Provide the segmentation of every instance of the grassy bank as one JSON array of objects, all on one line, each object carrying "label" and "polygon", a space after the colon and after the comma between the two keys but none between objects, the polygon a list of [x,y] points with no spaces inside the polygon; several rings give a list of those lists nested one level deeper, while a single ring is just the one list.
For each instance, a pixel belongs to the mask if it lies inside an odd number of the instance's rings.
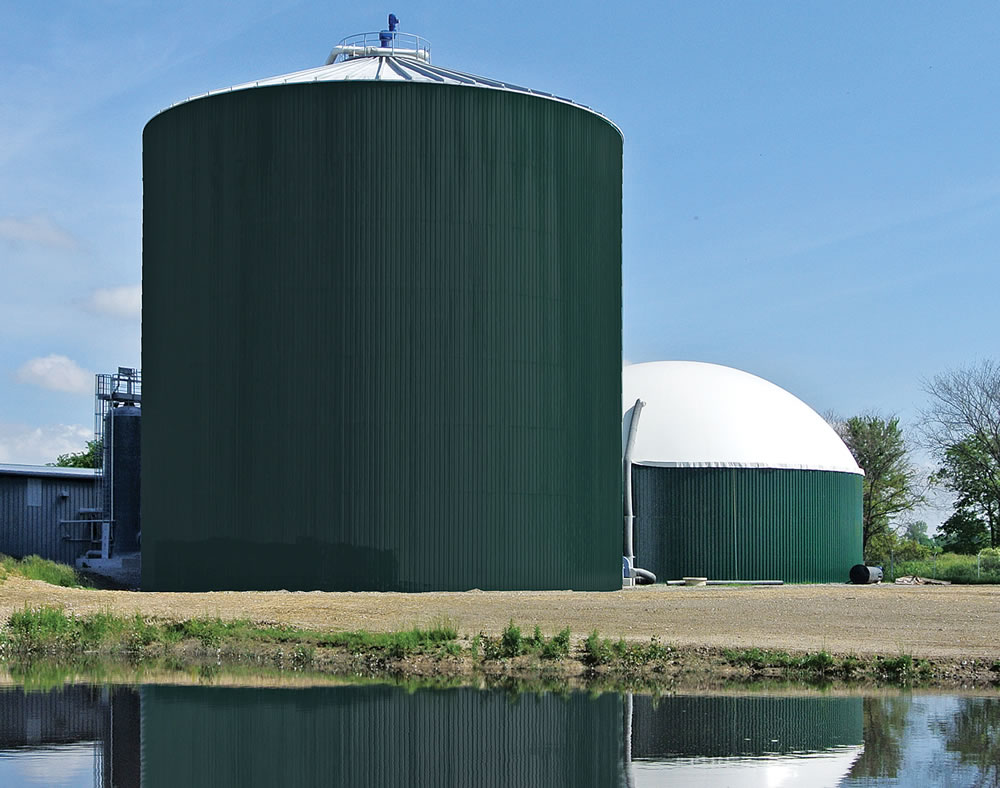
[{"label": "grassy bank", "polygon": [[0,554],[0,582],[12,575],[45,582],[57,586],[74,588],[78,587],[89,588],[93,587],[87,579],[70,566],[43,559],[36,555],[31,555],[21,559],[16,559],[6,555]]},{"label": "grassy bank", "polygon": [[222,673],[311,673],[367,679],[468,683],[539,682],[568,686],[594,686],[660,690],[776,680],[810,683],[842,682],[900,686],[1000,685],[1000,662],[964,661],[930,662],[902,654],[877,656],[833,655],[824,651],[798,654],[757,649],[675,648],[654,637],[647,641],[602,638],[597,631],[575,643],[568,628],[547,636],[536,627],[528,634],[512,621],[499,635],[462,635],[445,620],[433,626],[388,633],[318,631],[215,618],[163,621],[101,613],[79,616],[53,606],[14,612],[0,632],[0,657],[13,675],[46,677],[84,667],[91,672],[125,665],[135,669],[193,672],[207,680]]}]

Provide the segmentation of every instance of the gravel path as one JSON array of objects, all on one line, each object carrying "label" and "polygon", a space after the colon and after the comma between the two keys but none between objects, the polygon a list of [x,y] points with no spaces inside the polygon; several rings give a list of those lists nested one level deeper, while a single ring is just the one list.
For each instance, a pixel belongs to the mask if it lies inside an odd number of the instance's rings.
[{"label": "gravel path", "polygon": [[388,631],[449,620],[462,634],[497,633],[512,619],[528,632],[537,624],[549,635],[568,625],[580,638],[596,628],[603,636],[645,639],[656,634],[663,642],[681,646],[756,647],[786,650],[823,650],[839,654],[910,654],[917,657],[1000,659],[1000,586],[861,586],[839,585],[683,588],[662,586],[615,592],[484,592],[405,594],[390,593],[258,592],[158,593],[65,589],[11,576],[0,587],[0,614],[4,619],[19,608],[52,604],[80,613],[104,610],[170,619],[200,616],[238,617],[316,629]]}]

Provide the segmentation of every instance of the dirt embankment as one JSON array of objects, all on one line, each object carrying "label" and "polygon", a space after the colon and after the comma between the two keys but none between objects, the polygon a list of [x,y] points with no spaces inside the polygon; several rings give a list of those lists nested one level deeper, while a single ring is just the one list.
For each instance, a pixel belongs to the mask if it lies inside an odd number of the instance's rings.
[{"label": "dirt embankment", "polygon": [[174,620],[203,616],[248,619],[319,630],[391,631],[449,621],[462,635],[497,634],[512,620],[528,631],[536,625],[550,635],[568,626],[577,639],[596,629],[605,637],[648,640],[652,636],[680,648],[759,648],[790,651],[825,651],[835,654],[883,655],[908,654],[916,658],[959,660],[999,660],[1000,651],[1000,586],[855,586],[841,585],[681,588],[660,586],[615,592],[483,592],[406,594],[386,593],[263,592],[163,593],[66,589],[10,576],[0,587],[0,617],[28,606],[55,605],[77,613],[105,611]]}]

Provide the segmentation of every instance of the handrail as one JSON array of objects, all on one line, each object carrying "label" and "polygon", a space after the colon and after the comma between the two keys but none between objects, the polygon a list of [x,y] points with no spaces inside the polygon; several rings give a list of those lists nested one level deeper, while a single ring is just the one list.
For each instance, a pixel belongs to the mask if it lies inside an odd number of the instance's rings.
[{"label": "handrail", "polygon": [[346,60],[358,57],[388,56],[413,58],[426,63],[430,63],[431,43],[418,35],[396,31],[382,30],[355,34],[342,39],[332,50],[326,62],[327,66],[342,58]]}]

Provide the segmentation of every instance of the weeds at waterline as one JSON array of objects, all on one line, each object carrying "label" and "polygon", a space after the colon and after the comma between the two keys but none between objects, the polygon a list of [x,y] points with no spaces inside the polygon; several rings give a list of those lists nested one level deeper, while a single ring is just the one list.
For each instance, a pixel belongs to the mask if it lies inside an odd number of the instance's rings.
[{"label": "weeds at waterline", "polygon": [[597,631],[574,645],[568,627],[548,637],[537,627],[527,637],[512,620],[499,635],[480,634],[464,639],[450,622],[396,632],[327,632],[256,623],[245,619],[194,618],[183,621],[163,621],[103,612],[77,616],[54,606],[16,611],[0,631],[0,658],[11,668],[30,674],[33,663],[87,664],[92,666],[101,660],[194,672],[205,681],[234,666],[247,669],[307,672],[370,677],[436,676],[470,682],[508,678],[530,681],[532,676],[547,681],[572,680],[624,688],[663,687],[683,676],[693,662],[702,677],[740,682],[778,675],[794,681],[859,681],[906,686],[934,680],[936,668],[929,662],[904,655],[885,657],[834,656],[824,651],[798,654],[760,649],[679,650],[652,637],[648,642],[602,638]]}]

